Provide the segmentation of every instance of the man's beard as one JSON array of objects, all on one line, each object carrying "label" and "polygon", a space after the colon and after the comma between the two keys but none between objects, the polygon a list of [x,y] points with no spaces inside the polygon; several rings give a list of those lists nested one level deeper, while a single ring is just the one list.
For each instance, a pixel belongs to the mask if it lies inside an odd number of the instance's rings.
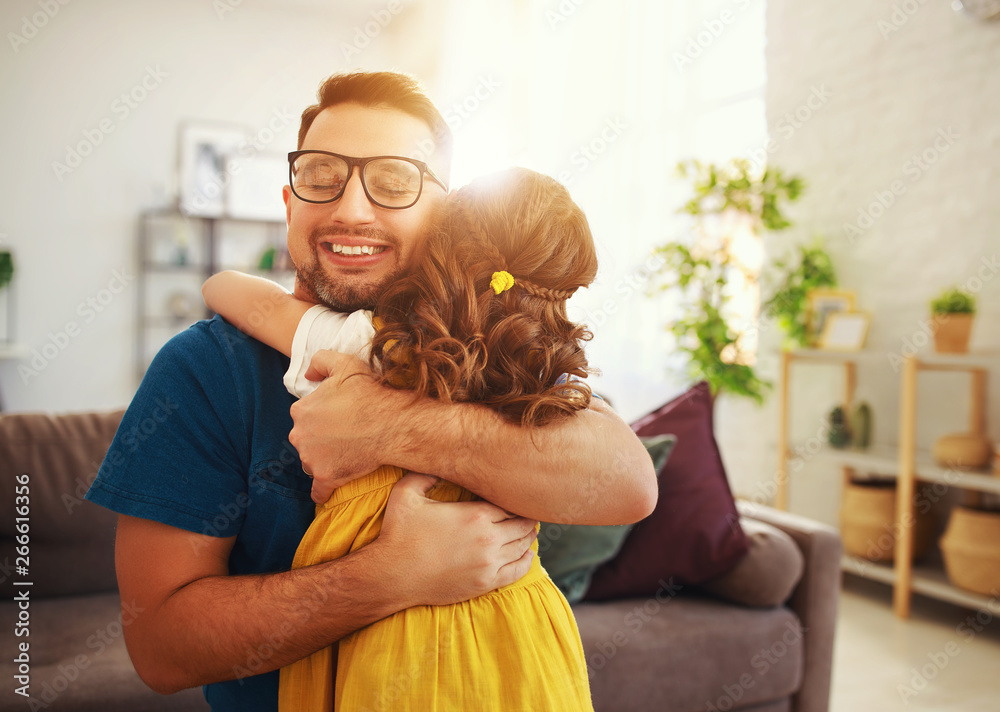
[{"label": "man's beard", "polygon": [[[296,277],[299,282],[307,286],[318,300],[333,310],[345,313],[365,309],[371,310],[388,287],[403,275],[405,266],[400,262],[399,241],[395,235],[381,229],[360,227],[350,229],[330,227],[315,230],[310,237],[310,243],[314,256],[309,265],[296,266]],[[361,284],[348,284],[342,281],[337,281],[323,270],[319,256],[319,251],[326,249],[320,245],[324,242],[335,242],[334,236],[348,236],[369,238],[390,246],[398,260],[395,269],[378,282]]]}]

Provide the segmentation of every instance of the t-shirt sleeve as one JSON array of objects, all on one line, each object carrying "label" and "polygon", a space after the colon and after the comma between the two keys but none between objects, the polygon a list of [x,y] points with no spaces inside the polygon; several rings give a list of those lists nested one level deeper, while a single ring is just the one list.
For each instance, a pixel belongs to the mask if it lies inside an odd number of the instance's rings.
[{"label": "t-shirt sleeve", "polygon": [[316,389],[320,382],[306,380],[305,376],[313,356],[320,350],[331,350],[358,357],[367,362],[373,337],[375,333],[372,321],[372,311],[360,310],[347,314],[336,312],[322,305],[310,307],[300,320],[293,338],[289,367],[284,376],[285,387],[293,396],[302,397]]},{"label": "t-shirt sleeve", "polygon": [[154,359],[122,421],[95,480],[85,498],[122,514],[156,521],[198,533],[225,536],[235,535],[241,526],[248,487],[249,454],[248,429],[242,405],[248,395],[239,391],[223,347],[204,321],[171,339]]}]

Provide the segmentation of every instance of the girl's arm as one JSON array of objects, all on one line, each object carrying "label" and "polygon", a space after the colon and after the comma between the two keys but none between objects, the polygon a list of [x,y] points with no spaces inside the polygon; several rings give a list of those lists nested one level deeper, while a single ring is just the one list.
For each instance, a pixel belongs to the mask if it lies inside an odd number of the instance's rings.
[{"label": "girl's arm", "polygon": [[202,292],[206,305],[242,331],[284,354],[290,356],[295,331],[299,321],[312,304],[299,300],[280,285],[270,280],[234,271],[223,271],[212,276],[203,284]]}]

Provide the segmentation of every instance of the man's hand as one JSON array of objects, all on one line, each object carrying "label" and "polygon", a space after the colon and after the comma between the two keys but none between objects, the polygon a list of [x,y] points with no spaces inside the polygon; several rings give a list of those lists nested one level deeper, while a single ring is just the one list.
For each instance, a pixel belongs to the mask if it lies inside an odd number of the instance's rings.
[{"label": "man's hand", "polygon": [[367,548],[378,548],[385,562],[385,571],[399,574],[400,594],[408,605],[446,605],[470,599],[514,582],[528,573],[533,557],[531,546],[536,537],[537,522],[513,515],[485,501],[445,503],[428,498],[425,494],[438,482],[438,478],[412,473],[405,476],[392,488],[379,537]]},{"label": "man's hand", "polygon": [[312,499],[317,503],[325,502],[336,488],[373,471],[385,463],[379,459],[379,453],[385,450],[379,438],[387,440],[393,435],[386,426],[386,418],[409,400],[406,394],[379,386],[367,365],[356,357],[325,350],[314,355],[306,375],[307,380],[325,381],[313,392],[293,404],[290,411],[294,424],[288,440],[298,451],[304,471],[313,476]]},{"label": "man's hand", "polygon": [[488,407],[471,403],[448,403],[432,398],[415,399],[411,392],[378,385],[365,364],[358,359],[323,350],[314,356],[307,378],[327,378],[323,384],[291,407],[294,426],[289,438],[299,453],[306,471],[314,476],[313,501],[325,502],[335,488],[385,464],[440,476],[507,510],[549,522],[598,525],[632,523],[649,515],[657,500],[657,479],[648,453],[626,423],[598,398],[588,408],[546,426],[526,428],[510,422]]}]

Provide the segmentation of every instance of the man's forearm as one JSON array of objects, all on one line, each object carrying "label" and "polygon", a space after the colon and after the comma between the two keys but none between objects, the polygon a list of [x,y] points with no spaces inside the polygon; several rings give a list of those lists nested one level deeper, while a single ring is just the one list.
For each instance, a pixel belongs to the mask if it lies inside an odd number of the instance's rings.
[{"label": "man's forearm", "polygon": [[488,408],[469,404],[446,404],[438,401],[424,400],[402,411],[399,424],[403,431],[402,437],[393,438],[398,449],[392,464],[437,475],[461,485],[497,505],[525,517],[560,523],[599,524],[631,523],[649,515],[657,499],[656,476],[644,447],[624,422],[603,403],[546,426],[527,429],[510,423]]},{"label": "man's forearm", "polygon": [[165,694],[189,687],[265,673],[302,658],[360,628],[404,608],[408,604],[387,578],[388,573],[378,562],[377,549],[364,548],[348,557],[311,567],[270,575],[210,576],[196,580],[175,591],[156,611],[141,611],[126,630],[126,637],[136,669],[151,688]]}]

